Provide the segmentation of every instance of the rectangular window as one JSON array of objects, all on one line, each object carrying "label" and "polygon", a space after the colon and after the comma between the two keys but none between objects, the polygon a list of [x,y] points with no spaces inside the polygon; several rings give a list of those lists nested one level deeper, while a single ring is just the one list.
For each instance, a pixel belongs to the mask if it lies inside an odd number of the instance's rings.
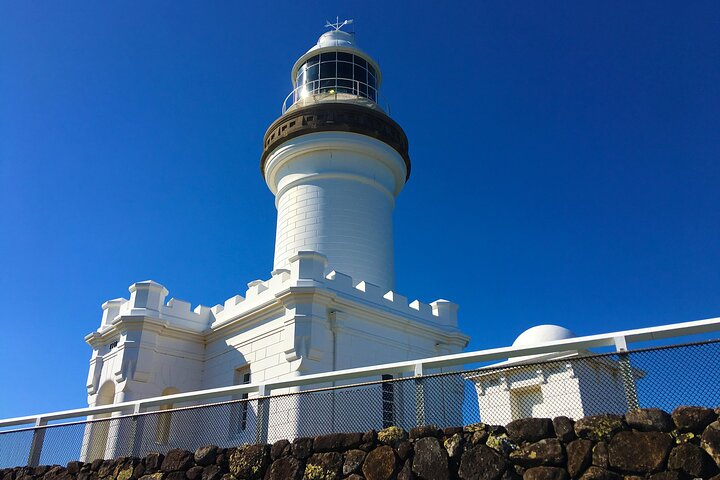
[{"label": "rectangular window", "polygon": [[542,417],[541,409],[543,402],[543,396],[540,384],[513,389],[510,392],[512,420],[533,417]]},{"label": "rectangular window", "polygon": [[[382,417],[383,429],[394,425],[394,383],[390,382],[381,383],[382,393]],[[392,380],[394,376],[387,374],[382,374],[382,380]]]},{"label": "rectangular window", "polygon": [[[242,400],[234,406],[232,414],[234,428],[233,430],[237,433],[244,432],[248,426],[248,416],[249,408],[248,393],[243,393],[236,396],[235,399]],[[242,385],[251,383],[251,373],[249,365],[235,370],[234,381],[234,385]]]}]

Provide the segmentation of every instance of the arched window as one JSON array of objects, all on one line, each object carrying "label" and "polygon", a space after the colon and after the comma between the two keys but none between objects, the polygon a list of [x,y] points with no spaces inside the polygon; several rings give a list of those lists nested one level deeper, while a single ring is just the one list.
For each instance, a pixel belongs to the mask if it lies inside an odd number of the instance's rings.
[{"label": "arched window", "polygon": [[[88,452],[87,461],[105,458],[105,454],[107,447],[109,430],[111,421],[110,419],[111,413],[106,413],[93,416],[92,420],[101,420],[90,423],[90,446]],[[99,389],[95,406],[101,406],[113,404],[114,402],[116,390],[115,385],[112,381],[106,381]]]},{"label": "arched window", "polygon": [[[168,444],[170,438],[172,418],[172,412],[166,412],[157,414],[157,423],[155,439],[156,444],[164,445]],[[164,389],[161,395],[164,396],[180,393],[175,387],[169,387]],[[160,411],[170,410],[174,407],[172,403],[168,403],[160,406]]]}]

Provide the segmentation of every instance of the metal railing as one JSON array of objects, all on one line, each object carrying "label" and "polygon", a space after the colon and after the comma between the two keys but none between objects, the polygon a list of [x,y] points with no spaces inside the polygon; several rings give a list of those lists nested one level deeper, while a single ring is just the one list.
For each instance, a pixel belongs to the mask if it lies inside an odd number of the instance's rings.
[{"label": "metal railing", "polygon": [[[0,429],[29,424],[24,428],[0,431],[0,467],[61,463],[72,460],[134,456],[177,448],[192,450],[206,443],[227,446],[343,431],[361,431],[395,425],[405,428],[430,423],[443,427],[478,422],[501,424],[526,416],[553,417],[563,415],[573,418],[599,413],[621,413],[639,407],[656,407],[670,410],[681,403],[716,407],[720,401],[720,340],[628,350],[630,344],[720,331],[720,318],[569,339],[528,347],[506,347],[290,378],[286,380],[249,384],[185,393],[102,406],[0,420]],[[610,347],[615,351],[592,354],[590,348]],[[231,400],[244,393],[252,395],[248,399]],[[169,404],[180,408],[156,410]]]},{"label": "metal railing", "polygon": [[363,104],[371,108],[379,109],[390,115],[390,107],[387,101],[380,94],[377,88],[361,81],[338,77],[334,77],[311,81],[298,86],[289,93],[283,101],[282,114],[286,113],[289,109],[296,106],[300,107],[325,102],[349,102]]}]

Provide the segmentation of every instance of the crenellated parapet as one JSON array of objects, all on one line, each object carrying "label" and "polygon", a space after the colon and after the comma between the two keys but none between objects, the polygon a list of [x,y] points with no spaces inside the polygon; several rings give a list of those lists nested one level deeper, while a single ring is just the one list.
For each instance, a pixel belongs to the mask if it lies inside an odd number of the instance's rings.
[{"label": "crenellated parapet", "polygon": [[166,298],[169,292],[163,285],[151,280],[133,283],[128,289],[131,294],[130,299],[120,298],[107,301],[102,305],[103,311],[101,325],[97,333],[102,333],[116,323],[123,317],[147,317],[155,319],[169,326],[199,333],[206,330],[212,317],[212,312],[210,307],[199,305],[193,309],[191,303],[171,297],[166,303]]},{"label": "crenellated parapet", "polygon": [[408,298],[392,290],[385,290],[376,285],[333,270],[328,273],[329,268],[326,257],[316,252],[302,251],[290,259],[290,269],[275,270],[271,279],[263,281],[257,280],[249,283],[245,296],[236,295],[225,301],[224,305],[217,305],[211,308],[211,312],[215,319],[215,326],[259,307],[268,301],[274,301],[280,293],[289,289],[308,288],[323,289],[333,296],[379,308],[387,313],[391,313],[442,328],[456,328],[458,305],[442,298],[430,303],[423,303],[418,300],[408,301]]},{"label": "crenellated parapet", "polygon": [[266,280],[255,280],[248,283],[244,295],[236,295],[227,299],[224,303],[209,307],[200,304],[193,308],[190,302],[174,298],[166,299],[169,292],[164,286],[151,280],[134,283],[129,287],[130,299],[118,298],[103,303],[102,323],[96,334],[102,334],[123,318],[139,316],[156,320],[168,327],[201,334],[216,327],[276,301],[283,292],[305,288],[324,290],[331,296],[368,305],[390,313],[443,328],[456,328],[458,305],[442,298],[428,304],[418,300],[408,301],[408,297],[391,290],[387,291],[371,283],[331,270],[326,257],[316,252],[304,251],[294,256],[290,261],[289,269],[278,269],[272,272],[272,276]]}]

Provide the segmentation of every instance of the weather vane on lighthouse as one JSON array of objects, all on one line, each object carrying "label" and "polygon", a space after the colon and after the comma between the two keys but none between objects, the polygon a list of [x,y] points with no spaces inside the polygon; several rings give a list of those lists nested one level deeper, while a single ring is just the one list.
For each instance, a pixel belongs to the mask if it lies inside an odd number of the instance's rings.
[{"label": "weather vane on lighthouse", "polygon": [[325,27],[332,28],[334,28],[335,31],[339,31],[343,26],[348,25],[353,23],[353,19],[345,20],[341,23],[339,20],[339,16],[336,16],[336,22],[334,23],[329,22],[331,21],[326,21],[326,23]]}]

